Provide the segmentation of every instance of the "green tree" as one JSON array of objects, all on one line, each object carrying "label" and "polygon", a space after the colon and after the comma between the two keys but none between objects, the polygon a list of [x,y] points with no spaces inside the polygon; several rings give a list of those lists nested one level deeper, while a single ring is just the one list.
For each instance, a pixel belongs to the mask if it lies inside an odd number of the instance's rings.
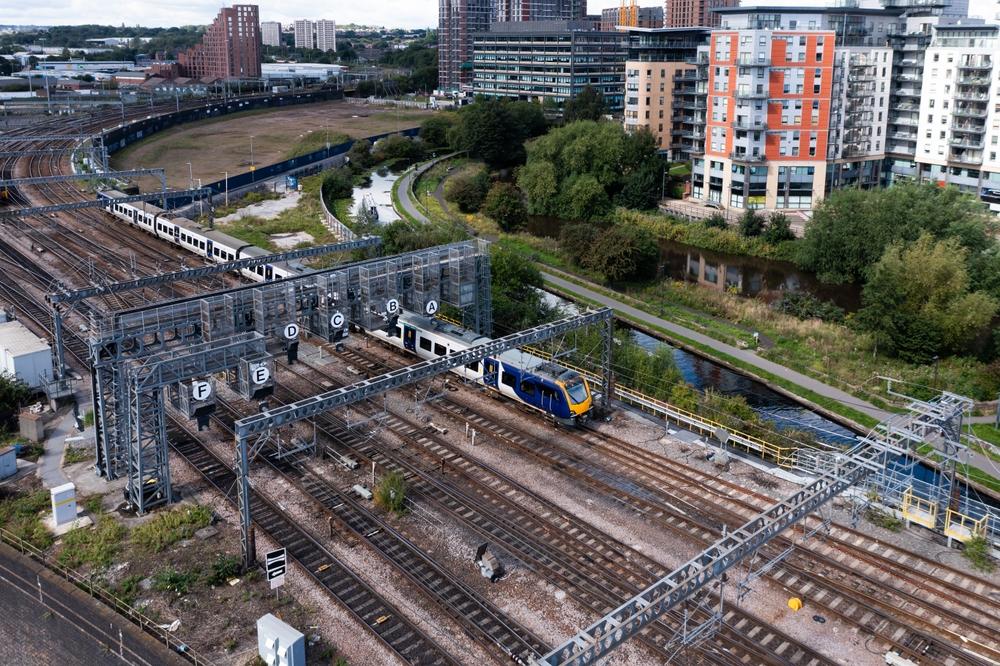
[{"label": "green tree", "polygon": [[351,172],[348,168],[342,167],[329,170],[324,174],[322,182],[321,189],[323,196],[328,208],[332,208],[333,202],[339,199],[347,198],[351,196],[353,192],[353,177]]},{"label": "green tree", "polygon": [[471,157],[482,159],[492,168],[500,168],[512,166],[523,162],[524,156],[523,142],[526,137],[523,128],[517,126],[514,116],[511,111],[511,102],[495,98],[478,98],[473,104],[463,107],[458,114],[458,121],[449,133],[449,142],[455,149],[468,151]]},{"label": "green tree", "polygon": [[661,189],[661,172],[654,163],[648,163],[639,170],[632,174],[626,179],[623,187],[616,200],[617,204],[626,208],[643,210],[655,208],[660,197]]},{"label": "green tree", "polygon": [[474,172],[465,172],[447,179],[444,191],[446,199],[458,205],[459,209],[465,213],[473,213],[479,211],[489,190],[490,184],[489,173],[481,169]]},{"label": "green tree", "polygon": [[376,163],[392,159],[416,160],[422,156],[422,149],[414,140],[409,137],[399,134],[395,134],[379,140],[374,148],[373,157]]},{"label": "green tree", "polygon": [[360,140],[353,143],[346,156],[351,169],[356,173],[360,173],[368,170],[374,165],[375,161],[372,152],[372,145],[370,141],[366,140]]},{"label": "green tree", "polygon": [[522,101],[509,102],[508,107],[514,126],[518,128],[518,135],[522,141],[540,136],[546,132],[548,125],[541,105],[532,102]]},{"label": "green tree", "polygon": [[555,167],[551,162],[540,159],[536,160],[529,159],[528,163],[518,170],[518,184],[521,190],[527,195],[528,209],[534,215],[557,215],[559,207],[558,203],[559,185]]},{"label": "green tree", "polygon": [[541,273],[532,261],[520,253],[512,251],[498,243],[491,246],[491,276],[494,331],[495,335],[501,335],[541,324],[549,319],[553,310],[542,301],[541,292],[543,285]]},{"label": "green tree", "polygon": [[753,209],[749,209],[744,212],[740,219],[739,228],[741,235],[748,238],[760,236],[763,233],[765,225],[765,219]]},{"label": "green tree", "polygon": [[589,220],[606,215],[611,210],[611,203],[604,188],[592,174],[583,174],[570,177],[563,182],[561,196],[562,202],[561,207],[565,215],[574,220]]},{"label": "green tree", "polygon": [[716,212],[703,221],[706,228],[727,229],[729,225],[724,215],[720,213]]},{"label": "green tree", "polygon": [[600,120],[609,112],[602,93],[588,84],[577,96],[571,98],[565,103],[563,116],[566,123],[584,120],[596,121]]},{"label": "green tree", "polygon": [[880,259],[888,245],[897,240],[913,242],[925,231],[937,239],[956,238],[962,247],[974,251],[986,249],[993,243],[989,236],[996,231],[996,223],[987,213],[979,200],[952,187],[940,187],[932,183],[901,183],[887,189],[860,190],[852,188],[834,191],[817,208],[800,244],[798,262],[827,282],[863,282],[871,269]]},{"label": "green tree", "polygon": [[435,148],[447,146],[448,142],[448,133],[454,124],[454,116],[449,113],[439,113],[428,119],[421,124],[420,132],[419,136],[427,146]]},{"label": "green tree", "polygon": [[795,236],[791,228],[791,224],[789,218],[782,213],[773,213],[768,219],[767,226],[763,234],[764,240],[771,244],[777,244],[785,241],[794,240]]},{"label": "green tree", "polygon": [[597,224],[589,222],[565,224],[560,228],[559,242],[560,246],[570,257],[577,264],[583,265],[584,259],[593,247],[601,231]]},{"label": "green tree", "polygon": [[23,404],[27,401],[31,394],[30,390],[24,383],[8,372],[4,371],[0,373],[0,431],[14,426],[15,418]]},{"label": "green tree", "polygon": [[859,324],[874,334],[881,348],[910,362],[928,363],[934,355],[963,351],[971,341],[985,329],[997,311],[998,301],[985,293],[970,291],[965,259],[966,251],[956,239],[937,241],[928,232],[909,245],[901,241],[892,242],[872,271],[872,275],[863,291],[863,308],[858,314]]},{"label": "green tree", "polygon": [[656,275],[659,258],[659,248],[652,233],[644,227],[629,223],[620,223],[610,227],[598,236],[591,250],[584,256],[585,267],[602,273],[609,282],[650,279]]},{"label": "green tree", "polygon": [[492,186],[485,198],[482,209],[483,213],[498,223],[503,230],[512,231],[520,228],[527,222],[527,212],[521,192],[512,183],[498,182]]}]

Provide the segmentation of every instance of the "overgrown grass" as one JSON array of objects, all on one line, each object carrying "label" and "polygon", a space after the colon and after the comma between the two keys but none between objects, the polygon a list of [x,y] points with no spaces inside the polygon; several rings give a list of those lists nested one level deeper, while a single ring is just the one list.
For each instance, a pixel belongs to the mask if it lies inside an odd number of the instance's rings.
[{"label": "overgrown grass", "polygon": [[219,230],[252,244],[273,252],[281,251],[270,239],[273,234],[304,232],[310,234],[314,240],[307,245],[334,243],[336,239],[323,222],[323,214],[319,198],[320,176],[311,176],[301,180],[303,195],[295,208],[284,210],[272,220],[264,220],[254,217],[245,217],[229,223],[218,225]]},{"label": "overgrown grass", "polygon": [[122,580],[115,589],[115,593],[119,598],[130,606],[134,604],[140,591],[140,583],[145,577],[141,574],[133,574]]},{"label": "overgrown grass", "polygon": [[875,507],[869,507],[865,512],[865,517],[870,523],[888,530],[892,532],[900,532],[903,527],[903,522],[890,513]]},{"label": "overgrown grass", "polygon": [[162,511],[148,522],[132,529],[131,542],[138,547],[149,552],[160,552],[176,542],[193,536],[194,532],[210,523],[212,515],[210,508],[199,505],[193,506],[184,506]]},{"label": "overgrown grass", "polygon": [[86,462],[90,461],[94,459],[93,450],[85,447],[81,447],[67,446],[64,453],[63,461],[64,465],[69,465],[77,463]]},{"label": "overgrown grass", "polygon": [[289,159],[314,152],[324,148],[329,144],[331,147],[347,141],[351,139],[346,134],[334,132],[330,132],[324,129],[310,131],[299,137],[297,141],[291,146],[285,154],[285,159]]},{"label": "overgrown grass", "polygon": [[62,548],[59,553],[58,561],[69,568],[77,568],[83,565],[89,565],[99,569],[109,566],[120,551],[126,534],[126,529],[113,516],[103,515],[97,518],[94,527],[72,530],[62,538]]},{"label": "overgrown grass", "polygon": [[181,571],[173,568],[170,568],[159,571],[153,578],[153,589],[165,592],[173,592],[180,596],[187,594],[198,582],[200,577],[200,570],[196,568],[189,571]]},{"label": "overgrown grass", "polygon": [[206,576],[206,583],[212,586],[219,586],[224,584],[229,580],[235,577],[240,573],[242,566],[240,558],[234,556],[224,555],[218,555],[212,566],[211,570]]},{"label": "overgrown grass", "polygon": [[230,204],[227,206],[220,206],[214,209],[214,214],[215,218],[220,218],[231,214],[244,207],[268,200],[276,200],[282,198],[281,194],[268,190],[255,190],[249,192],[237,199],[230,197]]},{"label": "overgrown grass", "polygon": [[973,424],[972,428],[975,435],[995,446],[1000,447],[1000,430],[990,424],[982,423],[980,424]]},{"label": "overgrown grass", "polygon": [[403,515],[406,511],[405,503],[406,499],[406,482],[401,472],[391,471],[381,477],[374,491],[374,499],[376,504],[382,508],[398,515]]},{"label": "overgrown grass", "polygon": [[992,573],[996,567],[996,563],[989,553],[990,549],[988,540],[983,536],[976,536],[965,543],[962,553],[965,558],[969,561],[973,568],[988,573]]},{"label": "overgrown grass", "polygon": [[53,537],[41,523],[40,514],[50,507],[49,494],[44,488],[32,492],[13,495],[0,500],[0,527],[40,549],[47,549],[53,542]]},{"label": "overgrown grass", "polygon": [[83,420],[84,427],[92,427],[95,423],[95,414],[93,409],[87,411],[84,415]]}]

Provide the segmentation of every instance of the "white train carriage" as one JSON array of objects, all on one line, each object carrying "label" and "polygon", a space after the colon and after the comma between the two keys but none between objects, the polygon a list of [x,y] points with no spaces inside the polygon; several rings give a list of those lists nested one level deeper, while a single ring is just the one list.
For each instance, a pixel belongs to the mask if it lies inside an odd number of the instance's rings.
[{"label": "white train carriage", "polygon": [[[593,406],[593,399],[588,382],[575,371],[534,355],[518,350],[511,350],[450,371],[470,381],[480,384],[506,397],[543,412],[561,422],[571,424],[588,416]],[[368,331],[370,335],[414,354],[423,359],[430,359],[489,342],[489,338],[443,321],[409,313],[402,313],[392,330],[375,329]]]},{"label": "white train carriage", "polygon": [[[221,232],[209,229],[187,218],[172,216],[170,212],[148,202],[118,203],[109,202],[105,210],[117,217],[159,238],[215,263],[221,263],[249,257],[267,256],[269,252]],[[251,280],[261,282],[301,275],[306,270],[300,263],[278,262],[241,270],[241,274]],[[98,194],[106,200],[128,196],[114,190],[107,190]]]}]

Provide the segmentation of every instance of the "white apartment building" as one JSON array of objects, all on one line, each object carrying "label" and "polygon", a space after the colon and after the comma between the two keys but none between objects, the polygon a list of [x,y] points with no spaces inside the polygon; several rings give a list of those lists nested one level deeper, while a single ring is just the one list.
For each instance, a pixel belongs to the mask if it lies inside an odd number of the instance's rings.
[{"label": "white apartment building", "polygon": [[263,45],[268,46],[281,46],[281,26],[280,22],[270,21],[260,22],[261,37]]},{"label": "white apartment building", "polygon": [[1000,211],[1000,86],[996,81],[1000,59],[1000,42],[997,25],[960,26],[950,25],[934,27],[930,44],[924,54],[915,160],[920,179],[955,185],[964,190],[978,194],[996,211]]},{"label": "white apartment building", "polygon": [[296,48],[302,48],[315,49],[323,51],[336,51],[336,22],[331,20],[320,20],[316,21],[301,19],[294,22],[294,42]]}]

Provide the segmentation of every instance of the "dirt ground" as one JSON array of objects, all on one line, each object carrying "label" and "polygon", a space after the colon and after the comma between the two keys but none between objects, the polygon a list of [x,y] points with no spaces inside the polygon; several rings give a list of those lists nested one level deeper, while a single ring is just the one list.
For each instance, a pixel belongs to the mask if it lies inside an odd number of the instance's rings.
[{"label": "dirt ground", "polygon": [[[328,130],[331,138],[338,134],[360,137],[415,127],[433,111],[379,109],[352,105],[337,101],[276,109],[246,112],[188,124],[158,133],[119,152],[112,156],[112,165],[119,169],[163,167],[166,171],[168,186],[185,189],[189,184],[189,161],[194,178],[207,183],[222,179],[227,171],[231,175],[248,171],[251,165],[250,139],[253,135],[253,163],[258,166],[272,164],[286,159],[292,146],[308,132]],[[139,181],[143,188],[153,187],[159,181]]]}]

